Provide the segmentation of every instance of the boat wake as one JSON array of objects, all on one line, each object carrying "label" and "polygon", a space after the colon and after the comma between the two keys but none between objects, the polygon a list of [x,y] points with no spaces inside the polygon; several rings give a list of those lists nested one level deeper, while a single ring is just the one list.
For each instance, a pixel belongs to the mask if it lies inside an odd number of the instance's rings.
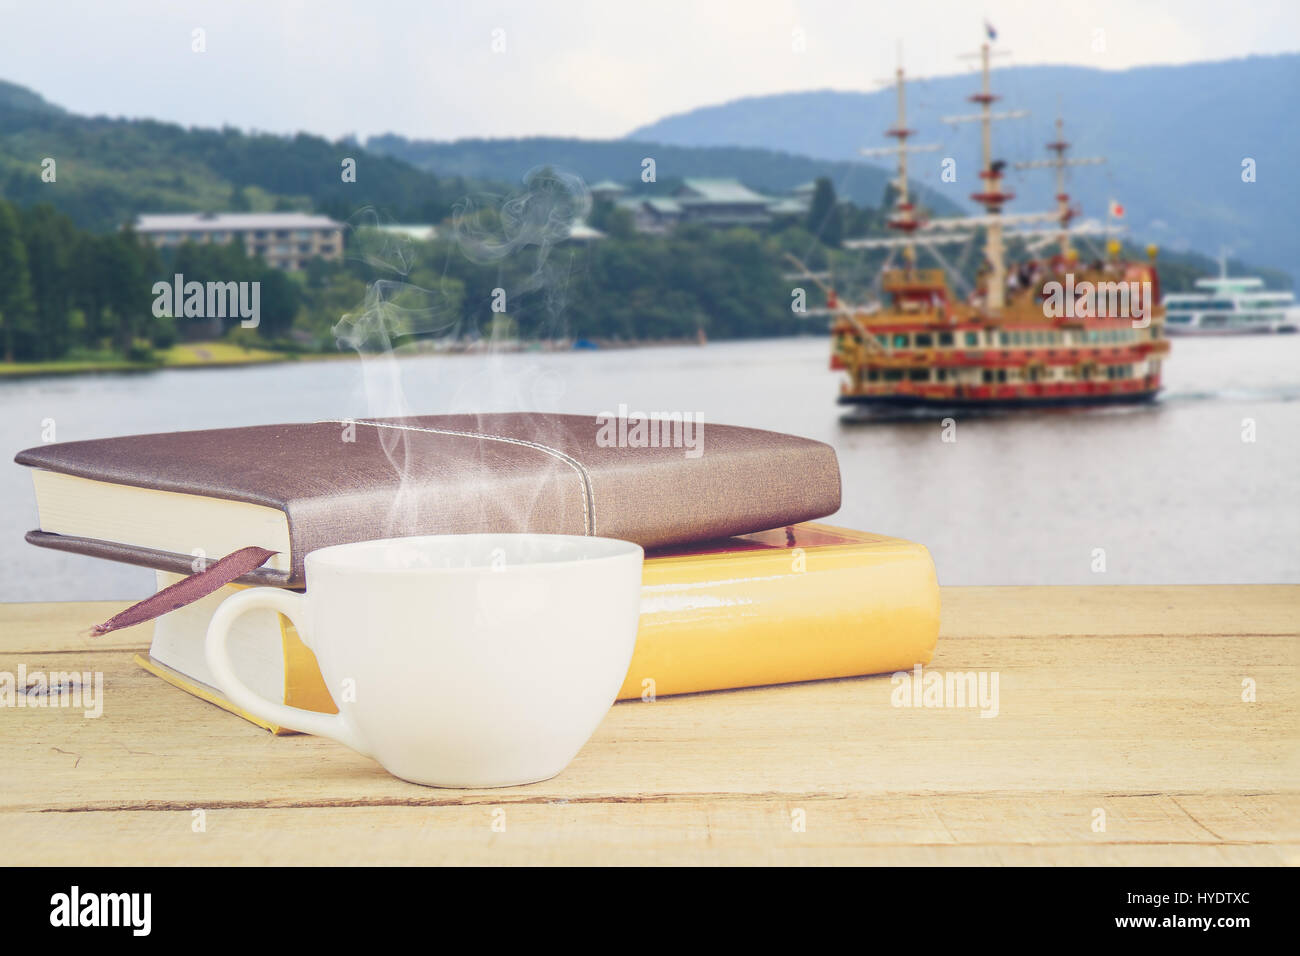
[{"label": "boat wake", "polygon": [[1175,404],[1187,402],[1213,401],[1232,402],[1287,402],[1300,400],[1300,386],[1285,385],[1270,388],[1248,389],[1238,388],[1198,391],[1172,391],[1159,396],[1159,402],[1163,404]]}]

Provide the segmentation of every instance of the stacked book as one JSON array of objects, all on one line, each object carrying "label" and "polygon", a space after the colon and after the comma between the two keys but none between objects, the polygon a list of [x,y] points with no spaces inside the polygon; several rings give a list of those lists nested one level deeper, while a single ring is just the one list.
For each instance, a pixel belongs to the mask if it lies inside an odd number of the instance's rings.
[{"label": "stacked book", "polygon": [[[814,522],[840,508],[840,477],[834,451],[822,442],[753,429],[713,424],[687,454],[669,422],[649,429],[656,443],[603,440],[610,435],[646,435],[645,421],[619,422],[617,432],[586,416],[499,414],[324,422],[135,436],[47,445],[20,452],[15,460],[32,468],[41,528],[26,535],[32,544],[155,568],[160,589],[176,584],[208,560],[254,546],[272,554],[261,566],[158,618],[145,668],[177,686],[238,714],[213,685],[203,653],[207,624],[218,603],[242,587],[261,585],[310,590],[302,557],[315,548],[361,540],[421,534],[519,531],[597,535],[631,540],[646,547],[640,631],[620,700],[905,670],[930,661],[939,631],[939,597],[933,562],[920,544]],[[269,610],[247,614],[236,623],[230,644],[237,670],[252,690],[291,705],[332,713],[336,708],[314,660],[288,620]]]}]

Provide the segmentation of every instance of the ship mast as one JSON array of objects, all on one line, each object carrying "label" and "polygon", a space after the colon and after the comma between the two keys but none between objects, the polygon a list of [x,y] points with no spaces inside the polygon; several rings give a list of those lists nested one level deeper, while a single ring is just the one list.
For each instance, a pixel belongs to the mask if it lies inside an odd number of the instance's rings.
[{"label": "ship mast", "polygon": [[861,154],[869,157],[880,156],[897,153],[897,177],[894,183],[896,191],[895,214],[886,221],[888,226],[901,232],[904,236],[903,253],[905,268],[910,271],[915,264],[916,252],[912,234],[923,225],[915,214],[915,207],[910,198],[908,178],[908,154],[912,152],[932,152],[939,148],[938,144],[918,145],[908,145],[908,138],[917,131],[907,128],[905,72],[900,62],[893,81],[897,91],[897,120],[894,127],[886,131],[886,135],[894,137],[898,140],[897,146],[865,149],[860,150]]},{"label": "ship mast", "polygon": [[1106,161],[1104,157],[1081,157],[1067,159],[1065,155],[1070,145],[1064,138],[1062,117],[1058,115],[1055,122],[1056,136],[1055,140],[1046,144],[1048,149],[1056,155],[1050,159],[1015,163],[1015,169],[1022,170],[1044,168],[1051,168],[1055,170],[1057,214],[1060,225],[1059,244],[1062,261],[1068,261],[1071,250],[1069,238],[1070,224],[1076,213],[1070,206],[1070,197],[1065,188],[1066,167],[1073,166],[1101,164]]},{"label": "ship mast", "polygon": [[[992,112],[992,104],[1000,98],[991,92],[990,61],[993,54],[990,42],[986,41],[975,55],[981,57],[982,81],[981,91],[969,97],[970,101],[980,104],[981,109],[978,114],[942,118],[947,123],[980,122],[982,134],[982,169],[980,173],[983,184],[981,191],[972,195],[972,199],[984,206],[986,213],[986,255],[990,270],[987,280],[986,307],[990,310],[1000,310],[1005,304],[1006,265],[1003,238],[1002,206],[1015,196],[1003,190],[1002,173],[1005,163],[992,157],[992,123],[996,120],[1016,118],[1028,115],[1027,111],[1020,110],[997,113]],[[1006,51],[999,51],[999,55],[1006,55]]]},{"label": "ship mast", "polygon": [[898,172],[895,212],[886,225],[903,233],[903,238],[847,238],[842,245],[849,249],[903,248],[906,268],[911,269],[918,247],[928,248],[949,272],[960,278],[939,255],[936,247],[969,242],[979,227],[985,227],[987,238],[986,255],[991,267],[986,296],[986,307],[992,311],[1005,306],[1005,281],[1006,273],[1003,229],[1007,226],[1059,220],[1059,211],[1003,215],[1002,204],[1015,197],[1003,191],[1001,175],[1005,164],[992,158],[991,125],[993,121],[1028,116],[1026,109],[993,113],[990,105],[999,98],[990,92],[990,57],[1007,54],[1003,51],[994,54],[986,42],[977,55],[982,61],[983,80],[981,91],[969,98],[982,106],[981,112],[969,115],[942,117],[944,123],[981,122],[983,127],[982,191],[971,197],[985,206],[986,215],[921,220],[916,214],[907,181],[908,153],[937,150],[939,145],[916,146],[907,141],[916,132],[906,127],[905,75],[900,65],[893,81],[897,85],[898,115],[897,126],[886,133],[898,139],[898,146],[860,150],[864,156],[897,155]]}]

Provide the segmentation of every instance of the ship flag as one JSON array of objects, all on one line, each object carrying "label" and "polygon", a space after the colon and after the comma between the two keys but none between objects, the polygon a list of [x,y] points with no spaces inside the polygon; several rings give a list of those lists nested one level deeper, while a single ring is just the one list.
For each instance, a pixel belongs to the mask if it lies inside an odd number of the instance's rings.
[{"label": "ship flag", "polygon": [[1116,200],[1112,199],[1109,205],[1109,217],[1117,219],[1122,219],[1125,213],[1123,205]]},{"label": "ship flag", "polygon": [[996,31],[992,24],[986,19],[984,22],[987,38],[991,41],[996,41],[997,37]]}]

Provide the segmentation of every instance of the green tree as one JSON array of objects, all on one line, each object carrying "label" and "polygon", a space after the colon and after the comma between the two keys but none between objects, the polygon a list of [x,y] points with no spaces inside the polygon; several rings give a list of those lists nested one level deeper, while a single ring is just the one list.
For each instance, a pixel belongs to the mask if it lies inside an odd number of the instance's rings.
[{"label": "green tree", "polygon": [[[264,339],[275,340],[284,337],[288,332],[299,309],[301,296],[298,285],[282,271],[267,268],[261,275],[259,296],[260,314],[259,333]],[[238,317],[232,321],[238,323]]]},{"label": "green tree", "polygon": [[43,203],[19,213],[30,278],[36,330],[33,357],[39,359],[56,358],[64,354],[73,346],[75,332],[71,326],[72,251],[76,241],[76,230],[68,217],[56,212],[51,205]]},{"label": "green tree", "polygon": [[826,245],[833,248],[839,247],[843,237],[843,225],[841,213],[833,185],[828,177],[819,177],[815,182],[815,187],[806,227]]},{"label": "green tree", "polygon": [[0,329],[3,333],[4,361],[11,362],[20,357],[29,357],[34,351],[32,340],[35,336],[32,322],[34,313],[27,253],[12,205],[0,199]]},{"label": "green tree", "polygon": [[148,327],[147,319],[152,315],[152,283],[147,280],[147,258],[137,236],[129,228],[116,235],[103,237],[105,261],[110,277],[105,293],[106,302],[116,321],[114,338],[118,348],[124,354],[129,354],[134,347],[136,340]]}]

